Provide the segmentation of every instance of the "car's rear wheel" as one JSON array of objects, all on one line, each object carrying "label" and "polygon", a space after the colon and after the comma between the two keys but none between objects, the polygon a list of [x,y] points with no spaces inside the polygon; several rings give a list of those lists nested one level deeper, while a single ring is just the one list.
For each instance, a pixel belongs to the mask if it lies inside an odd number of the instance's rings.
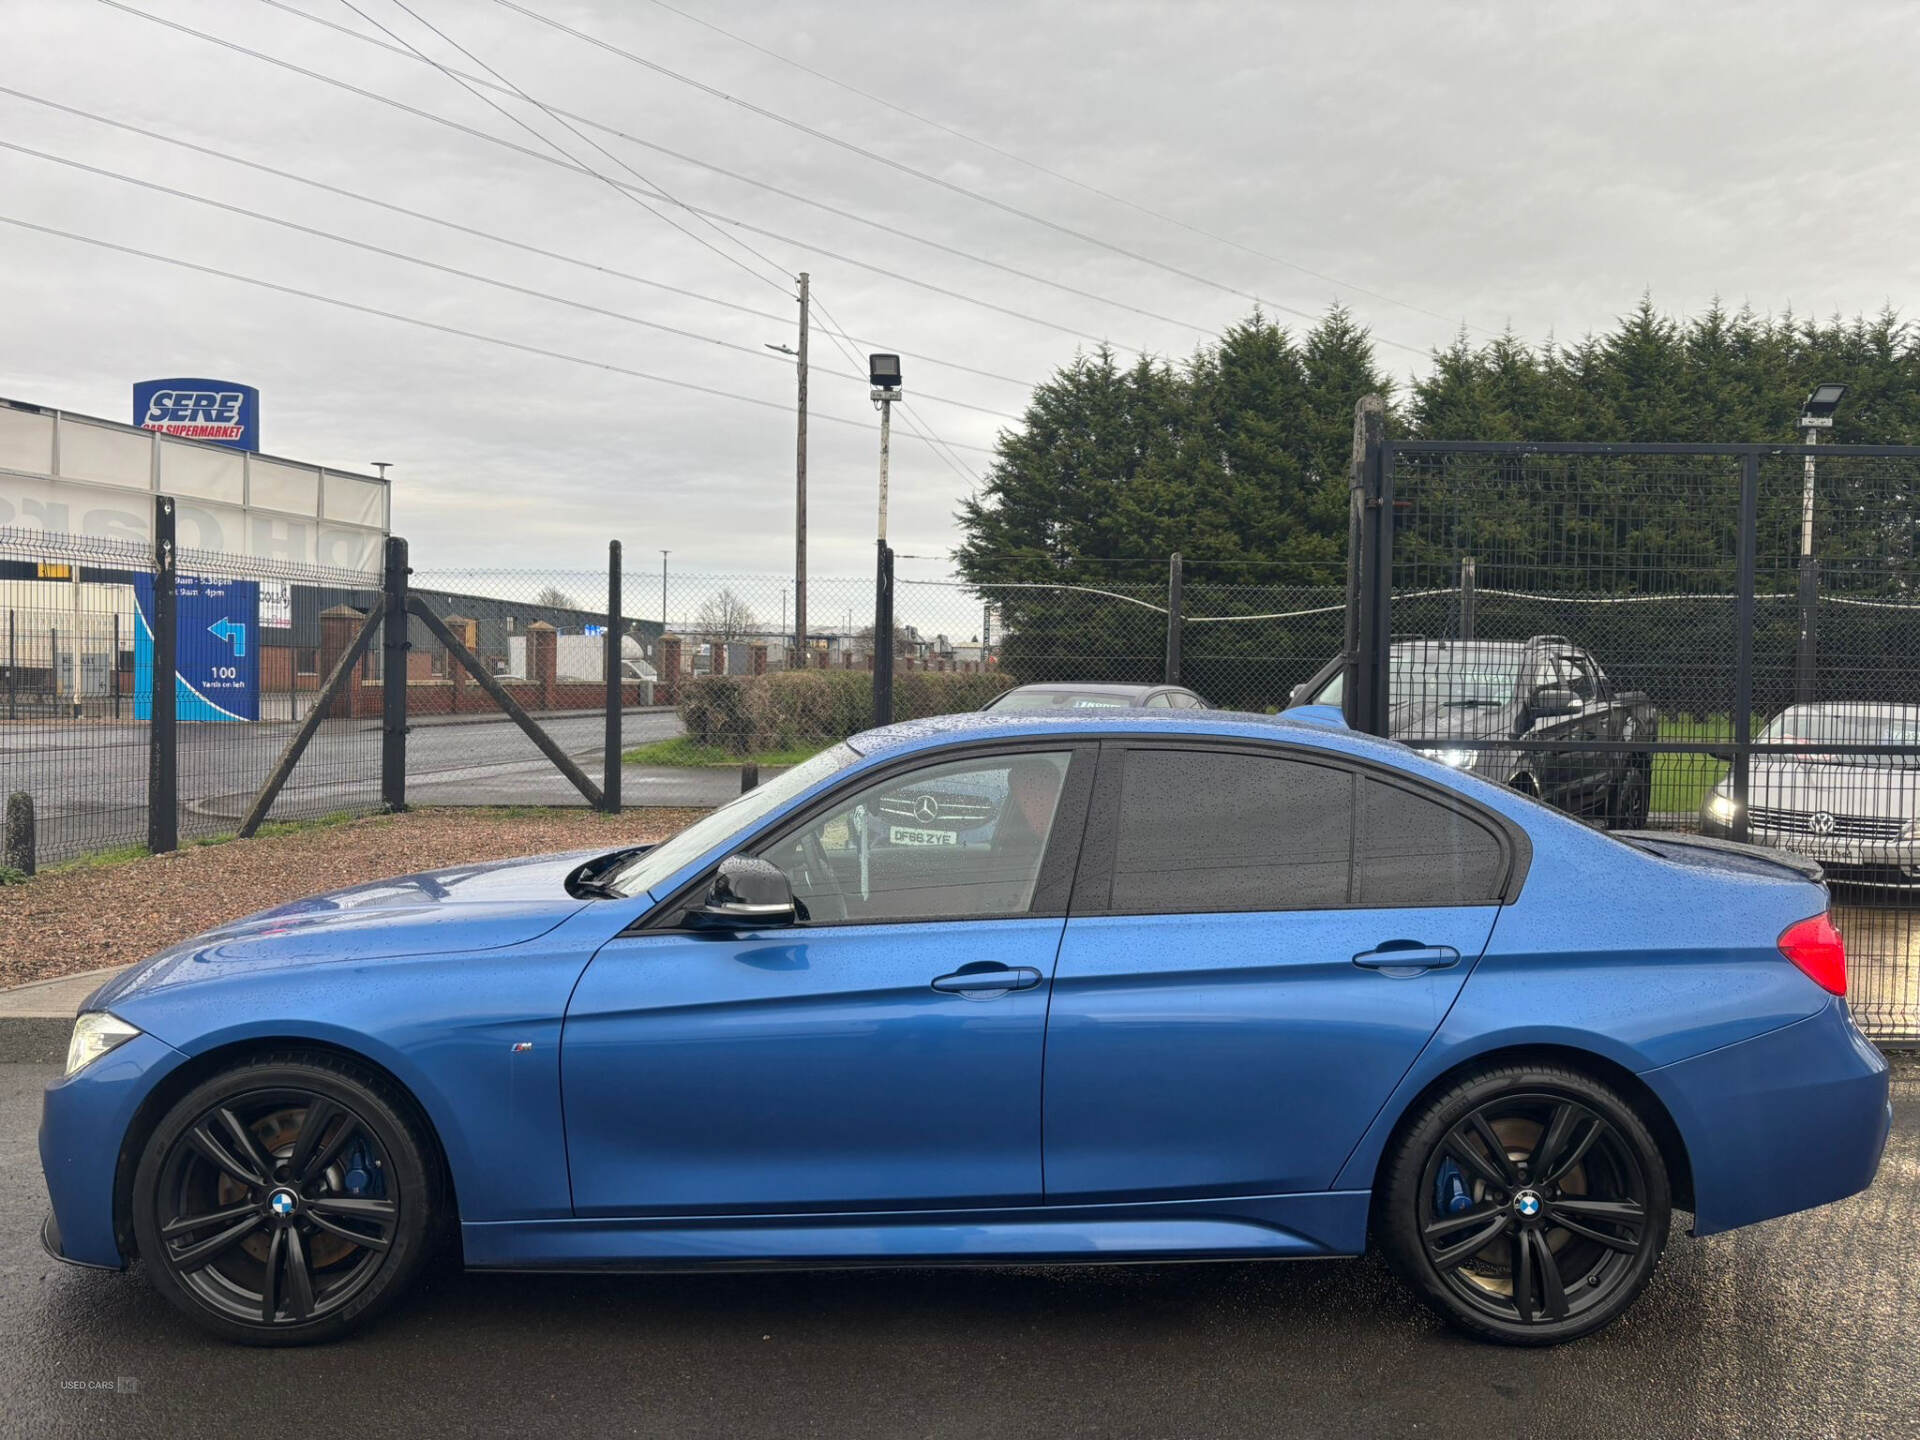
[{"label": "car's rear wheel", "polygon": [[1630,1307],[1650,1278],[1666,1242],[1671,1208],[1668,1176],[1657,1144],[1634,1109],[1608,1086],[1581,1072],[1552,1065],[1503,1065],[1470,1073],[1422,1108],[1387,1158],[1374,1231],[1391,1265],[1427,1304],[1463,1330],[1511,1345],[1558,1344],[1599,1330]]},{"label": "car's rear wheel", "polygon": [[434,1171],[407,1104],[383,1081],[329,1055],[283,1055],[247,1061],[206,1080],[175,1103],[152,1133],[134,1177],[132,1216],[141,1257],[157,1290],[201,1327],[222,1338],[257,1345],[303,1344],[334,1338],[363,1322],[403,1291],[428,1251]]}]

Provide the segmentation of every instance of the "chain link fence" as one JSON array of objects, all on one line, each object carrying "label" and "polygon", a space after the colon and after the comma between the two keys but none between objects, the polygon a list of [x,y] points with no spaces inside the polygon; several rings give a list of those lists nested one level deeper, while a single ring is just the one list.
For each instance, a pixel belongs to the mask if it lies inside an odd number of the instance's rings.
[{"label": "chain link fence", "polygon": [[1920,452],[1839,447],[1575,446],[1397,442],[1386,451],[1391,563],[1385,731],[1610,828],[1686,831],[1789,850],[1823,865],[1852,960],[1851,1005],[1876,1038],[1920,1040],[1920,514]]}]

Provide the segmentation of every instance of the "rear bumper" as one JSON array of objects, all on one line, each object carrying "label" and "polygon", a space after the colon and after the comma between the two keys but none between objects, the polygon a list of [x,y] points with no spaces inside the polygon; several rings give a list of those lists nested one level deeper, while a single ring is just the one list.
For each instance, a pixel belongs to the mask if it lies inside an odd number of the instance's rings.
[{"label": "rear bumper", "polygon": [[1874,1180],[1891,1126],[1888,1063],[1852,1023],[1844,1002],[1836,999],[1812,1016],[1766,1034],[1642,1074],[1673,1115],[1688,1150],[1695,1194],[1695,1234],[1706,1235],[1829,1203],[1862,1191]]}]

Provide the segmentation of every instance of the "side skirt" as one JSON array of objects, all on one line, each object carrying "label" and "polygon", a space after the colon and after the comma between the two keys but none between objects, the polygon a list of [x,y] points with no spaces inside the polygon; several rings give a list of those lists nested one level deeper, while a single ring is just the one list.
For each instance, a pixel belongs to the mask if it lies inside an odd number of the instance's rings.
[{"label": "side skirt", "polygon": [[1370,1193],[1359,1191],[1127,1204],[1065,1205],[1012,1209],[570,1219],[463,1223],[465,1264],[474,1269],[597,1270],[760,1269],[810,1267],[1019,1264],[1077,1264],[1344,1256],[1364,1251]]}]

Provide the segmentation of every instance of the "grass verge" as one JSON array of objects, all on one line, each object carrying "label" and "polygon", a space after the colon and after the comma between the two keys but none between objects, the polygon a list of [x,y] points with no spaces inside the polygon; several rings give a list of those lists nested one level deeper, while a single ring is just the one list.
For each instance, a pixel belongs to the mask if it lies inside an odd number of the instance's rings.
[{"label": "grass verge", "polygon": [[[1655,813],[1697,814],[1710,788],[1727,774],[1728,762],[1707,754],[1657,753],[1653,756],[1651,808]],[[1659,723],[1659,740],[1679,742],[1723,743],[1731,741],[1731,724],[1728,716],[1718,715],[1697,719],[1690,717],[1662,716]]]},{"label": "grass verge", "polygon": [[704,745],[683,736],[657,741],[622,752],[622,764],[671,767],[735,767],[747,763],[769,766],[789,766],[801,763],[835,742],[828,741],[815,745],[756,752],[741,756],[722,746]]}]

